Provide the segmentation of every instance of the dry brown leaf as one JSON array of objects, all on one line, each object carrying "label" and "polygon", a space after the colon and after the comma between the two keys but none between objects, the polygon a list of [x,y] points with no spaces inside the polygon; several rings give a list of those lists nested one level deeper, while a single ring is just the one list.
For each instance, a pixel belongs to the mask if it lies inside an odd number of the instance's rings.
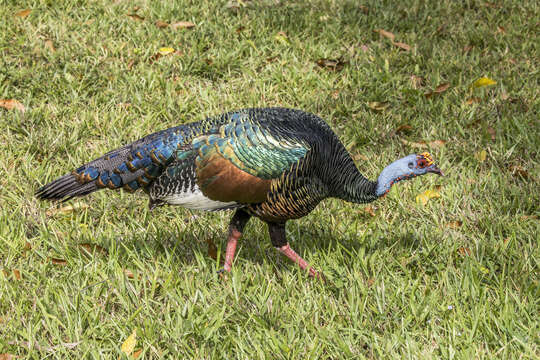
[{"label": "dry brown leaf", "polygon": [[143,21],[145,18],[137,14],[133,13],[129,14],[125,14],[129,17],[137,21]]},{"label": "dry brown leaf", "polygon": [[443,147],[448,142],[445,140],[433,140],[435,141],[428,142],[428,144],[430,147],[439,148]]},{"label": "dry brown leaf", "polygon": [[363,13],[367,15],[369,13],[369,9],[368,7],[363,5],[359,5],[358,7]]},{"label": "dry brown leaf", "polygon": [[407,124],[403,124],[401,125],[395,129],[393,133],[395,134],[410,133],[413,129],[411,125]]},{"label": "dry brown leaf", "polygon": [[367,281],[367,286],[369,287],[373,286],[374,282],[375,284],[375,279],[373,278],[369,278]]},{"label": "dry brown leaf", "polygon": [[457,229],[461,227],[462,225],[462,221],[453,221],[446,224],[447,227],[453,229]]},{"label": "dry brown leaf", "polygon": [[393,42],[395,38],[395,35],[392,33],[382,29],[376,29],[372,31],[380,34],[380,35],[389,39]]},{"label": "dry brown leaf", "polygon": [[133,8],[133,12],[137,12],[140,8],[140,6],[134,6]]},{"label": "dry brown leaf", "polygon": [[346,63],[346,62],[341,59],[327,59],[323,58],[317,60],[316,63],[318,66],[329,70],[332,71],[341,71]]},{"label": "dry brown leaf", "polygon": [[505,28],[501,26],[498,26],[497,29],[496,34],[505,34],[506,32]]},{"label": "dry brown leaf", "polygon": [[236,28],[235,32],[238,34],[245,30],[245,26],[240,26]]},{"label": "dry brown leaf", "polygon": [[155,22],[155,25],[159,28],[166,28],[170,25],[166,22],[164,22],[160,20],[159,20]]},{"label": "dry brown leaf", "polygon": [[399,42],[393,42],[392,44],[397,47],[405,51],[409,51],[411,50],[411,46],[405,43]]},{"label": "dry brown leaf", "polygon": [[362,154],[354,154],[356,155],[352,155],[354,156],[352,157],[354,161],[361,161],[359,160],[367,161],[369,160],[368,157]]},{"label": "dry brown leaf", "polygon": [[2,274],[3,272],[4,277],[7,277],[5,278],[9,277],[9,273],[6,269],[2,269]]},{"label": "dry brown leaf", "polygon": [[447,24],[443,24],[441,25],[436,29],[435,33],[438,34],[442,33],[444,29],[445,29]]},{"label": "dry brown leaf", "polygon": [[469,97],[471,98],[467,99],[465,103],[468,105],[470,105],[476,103],[480,103],[481,101],[481,99],[477,97]]},{"label": "dry brown leaf", "polygon": [[466,45],[465,47],[464,45],[463,52],[466,53],[467,53],[475,46],[471,45]]},{"label": "dry brown leaf", "polygon": [[208,247],[208,254],[212,259],[216,260],[217,258],[217,248],[212,239],[207,238],[206,240]]},{"label": "dry brown leaf", "polygon": [[363,209],[364,211],[365,212],[373,217],[377,216],[376,215],[372,206],[367,206]]},{"label": "dry brown leaf", "polygon": [[171,24],[171,28],[175,30],[180,29],[190,29],[196,26],[194,23],[187,21],[182,21],[178,22]]},{"label": "dry brown leaf", "polygon": [[500,8],[500,5],[499,5],[495,3],[488,2],[484,2],[484,6],[491,8],[498,9],[496,8]]},{"label": "dry brown leaf", "polygon": [[48,216],[63,215],[68,214],[75,211],[82,210],[89,208],[89,205],[81,201],[72,204],[63,206],[59,208],[53,208],[46,211],[46,215]]},{"label": "dry brown leaf", "polygon": [[17,269],[15,269],[12,271],[14,276],[16,280],[21,280],[22,276],[21,278],[21,274],[19,270]]},{"label": "dry brown leaf", "polygon": [[491,140],[494,141],[495,141],[496,137],[496,131],[493,127],[489,126],[488,125],[487,131],[490,136]]},{"label": "dry brown leaf", "polygon": [[509,168],[513,176],[517,177],[521,177],[526,180],[530,178],[528,171],[527,171],[522,167],[518,165],[511,165]]},{"label": "dry brown leaf", "polygon": [[425,81],[423,77],[419,76],[417,76],[413,74],[413,75],[410,76],[410,80],[413,87],[413,88],[417,89],[424,86]]},{"label": "dry brown leaf", "polygon": [[0,360],[11,360],[15,358],[17,356],[7,353],[2,353],[4,354],[0,354]]},{"label": "dry brown leaf", "polygon": [[8,110],[12,110],[14,109],[18,110],[22,112],[25,112],[26,109],[25,108],[20,102],[14,99],[4,99],[6,100],[0,99],[0,107],[2,107]]},{"label": "dry brown leaf", "polygon": [[[519,218],[522,220],[538,220],[538,216],[534,215],[523,215]],[[507,243],[508,240],[509,239],[505,239]]]},{"label": "dry brown leaf", "polygon": [[137,349],[139,350],[135,350],[132,355],[132,358],[135,359],[139,358],[139,357],[141,354],[142,353],[142,349]]},{"label": "dry brown leaf", "polygon": [[384,110],[389,107],[390,103],[388,102],[368,102],[368,107],[373,110],[379,112]]},{"label": "dry brown leaf", "polygon": [[45,48],[49,49],[52,53],[56,52],[56,50],[52,41],[53,40],[46,40],[45,43]]},{"label": "dry brown leaf", "polygon": [[87,243],[83,243],[78,245],[80,246],[79,247],[83,249],[90,254],[98,254],[106,256],[108,255],[108,250],[96,244]]},{"label": "dry brown leaf", "polygon": [[458,249],[458,253],[463,256],[470,256],[471,252],[471,250],[469,248],[465,247],[461,247]]},{"label": "dry brown leaf", "polygon": [[336,90],[332,92],[331,97],[335,100],[339,98],[339,90]]},{"label": "dry brown leaf", "polygon": [[17,17],[24,18],[28,16],[31,12],[33,10],[29,9],[25,9],[15,13],[16,18]]},{"label": "dry brown leaf", "polygon": [[401,142],[405,145],[406,145],[417,148],[429,148],[427,147],[439,148],[445,146],[445,145],[447,141],[443,140],[436,140],[428,142],[423,141],[419,142],[412,142],[405,139],[400,139]]},{"label": "dry brown leaf", "polygon": [[135,278],[135,274],[130,270],[125,268],[124,273],[129,279],[133,279]]},{"label": "dry brown leaf", "polygon": [[446,91],[450,86],[450,84],[448,83],[445,83],[438,85],[436,89],[434,91],[424,94],[426,98],[430,98],[434,95],[436,94],[440,94]]},{"label": "dry brown leaf", "polygon": [[55,265],[63,266],[67,265],[67,261],[63,259],[55,258],[51,258],[51,263]]}]

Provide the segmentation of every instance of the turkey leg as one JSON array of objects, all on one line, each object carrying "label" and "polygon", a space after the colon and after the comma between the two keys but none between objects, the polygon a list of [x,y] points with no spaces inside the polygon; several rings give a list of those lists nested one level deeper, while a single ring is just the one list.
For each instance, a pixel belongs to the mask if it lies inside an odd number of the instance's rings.
[{"label": "turkey leg", "polygon": [[285,224],[268,223],[270,237],[272,244],[279,252],[287,257],[302,268],[302,269],[307,270],[310,276],[318,278],[320,276],[318,272],[312,267],[299,255],[292,249],[286,239]]},{"label": "turkey leg", "polygon": [[235,213],[230,222],[229,227],[229,233],[225,256],[224,266],[222,270],[218,271],[218,273],[225,271],[230,272],[231,270],[234,257],[238,240],[241,236],[244,228],[251,216],[243,210],[239,209]]}]

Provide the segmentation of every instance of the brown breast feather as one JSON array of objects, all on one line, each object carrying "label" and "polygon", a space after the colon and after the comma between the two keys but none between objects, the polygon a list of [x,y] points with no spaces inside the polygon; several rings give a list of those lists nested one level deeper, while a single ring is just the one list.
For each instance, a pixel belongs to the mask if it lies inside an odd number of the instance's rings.
[{"label": "brown breast feather", "polygon": [[196,161],[196,167],[197,183],[204,195],[213,200],[225,202],[229,202],[233,201],[241,203],[259,203],[265,201],[271,185],[271,180],[267,180],[259,178],[241,170],[228,160],[216,152],[212,152],[210,155]]}]

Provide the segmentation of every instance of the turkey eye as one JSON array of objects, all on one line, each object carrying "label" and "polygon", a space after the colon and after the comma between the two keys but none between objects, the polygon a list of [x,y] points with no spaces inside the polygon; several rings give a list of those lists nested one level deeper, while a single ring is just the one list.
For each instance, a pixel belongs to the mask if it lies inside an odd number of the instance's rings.
[{"label": "turkey eye", "polygon": [[411,161],[408,165],[409,168],[412,169],[414,165]]}]

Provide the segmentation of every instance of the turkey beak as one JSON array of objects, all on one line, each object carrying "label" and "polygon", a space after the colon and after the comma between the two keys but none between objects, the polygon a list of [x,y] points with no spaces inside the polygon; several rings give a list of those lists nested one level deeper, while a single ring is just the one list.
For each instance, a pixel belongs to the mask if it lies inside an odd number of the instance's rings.
[{"label": "turkey beak", "polygon": [[428,172],[429,172],[440,175],[440,176],[444,176],[443,172],[434,164],[433,165],[429,167]]}]

